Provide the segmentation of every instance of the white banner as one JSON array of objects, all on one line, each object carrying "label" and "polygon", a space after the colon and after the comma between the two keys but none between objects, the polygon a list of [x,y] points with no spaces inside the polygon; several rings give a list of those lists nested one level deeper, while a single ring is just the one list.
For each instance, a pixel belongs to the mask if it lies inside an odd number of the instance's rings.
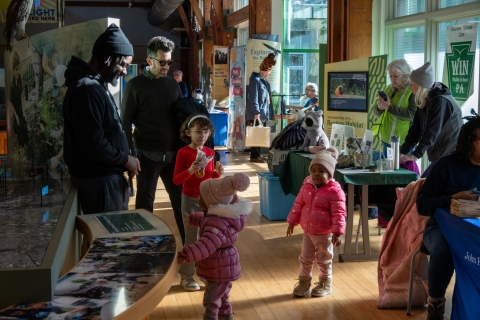
[{"label": "white banner", "polygon": [[247,82],[245,71],[245,54],[246,46],[240,46],[230,48],[230,80],[229,82],[230,86],[229,99],[230,103],[228,132],[227,147],[230,148],[242,151],[245,149],[245,115],[246,93],[246,80]]},{"label": "white banner", "polygon": [[448,26],[446,34],[447,34],[444,69],[442,82],[449,87],[454,98],[461,103],[468,99],[473,93],[474,80],[474,71],[477,31],[478,23],[469,23],[467,24]]}]

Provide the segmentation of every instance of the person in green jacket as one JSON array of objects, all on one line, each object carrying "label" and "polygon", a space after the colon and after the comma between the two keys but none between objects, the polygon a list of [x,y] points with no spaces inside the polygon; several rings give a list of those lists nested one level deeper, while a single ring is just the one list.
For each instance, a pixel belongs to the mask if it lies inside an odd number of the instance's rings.
[{"label": "person in green jacket", "polygon": [[412,69],[405,59],[397,59],[388,64],[387,67],[391,84],[386,87],[384,91],[386,95],[386,97],[378,96],[378,105],[373,109],[374,115],[378,117],[377,122],[373,127],[374,135],[378,135],[382,142],[384,155],[386,156],[386,148],[390,146],[390,140],[391,136],[400,136],[400,145],[404,142],[417,108],[415,101],[415,97],[412,93],[410,86],[410,76]]}]

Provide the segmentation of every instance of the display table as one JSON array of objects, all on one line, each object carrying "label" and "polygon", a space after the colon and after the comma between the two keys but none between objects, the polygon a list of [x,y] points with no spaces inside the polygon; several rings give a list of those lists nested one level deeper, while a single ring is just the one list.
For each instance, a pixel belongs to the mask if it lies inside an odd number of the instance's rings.
[{"label": "display table", "polygon": [[213,135],[214,146],[226,146],[227,142],[228,130],[228,114],[224,112],[218,110],[214,110],[211,112],[209,112],[210,118],[214,128],[214,137]]},{"label": "display table", "polygon": [[[371,253],[368,225],[368,185],[389,185],[406,184],[419,179],[418,175],[411,171],[404,169],[395,170],[391,172],[374,173],[360,172],[365,170],[337,170],[335,170],[334,179],[338,181],[341,185],[347,184],[347,217],[345,237],[344,253],[339,256],[340,262],[349,261],[374,260],[378,259],[379,253]],[[297,195],[303,183],[304,178],[309,175],[308,168],[312,158],[315,155],[302,152],[290,152],[284,162],[279,175],[281,184],[285,194],[291,193]],[[362,233],[364,249],[364,254],[351,254],[353,225],[354,201],[354,185],[361,185],[361,191]]]},{"label": "display table", "polygon": [[454,263],[456,280],[453,295],[451,320],[461,320],[478,319],[479,315],[474,306],[480,301],[480,219],[476,218],[460,218],[450,214],[449,209],[436,209],[435,217],[450,247]]},{"label": "display table", "polygon": [[90,318],[94,315],[100,315],[101,319],[142,319],[150,314],[166,294],[170,288],[177,271],[176,252],[181,249],[181,242],[175,240],[171,230],[161,219],[147,211],[142,209],[126,211],[77,216],[77,229],[84,235],[85,252],[77,265],[57,281],[52,301],[40,302],[32,301],[28,304],[22,304],[0,311],[0,317],[9,316],[13,309],[17,312],[23,312],[33,318],[39,315],[66,316],[77,319]]}]

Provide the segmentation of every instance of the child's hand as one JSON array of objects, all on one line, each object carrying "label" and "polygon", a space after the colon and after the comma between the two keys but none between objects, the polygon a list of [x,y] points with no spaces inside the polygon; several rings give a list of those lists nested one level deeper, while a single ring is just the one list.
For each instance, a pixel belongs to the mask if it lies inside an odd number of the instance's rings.
[{"label": "child's hand", "polygon": [[222,164],[221,165],[220,161],[217,161],[217,162],[215,170],[217,173],[217,174],[222,175],[224,172],[224,168]]},{"label": "child's hand", "polygon": [[335,235],[335,233],[332,237],[332,243],[334,247],[339,247],[341,244],[341,240],[340,235]]},{"label": "child's hand", "polygon": [[189,173],[192,174],[193,174],[201,169],[202,169],[202,168],[201,164],[197,161],[194,161],[188,170]]},{"label": "child's hand", "polygon": [[187,262],[186,255],[182,252],[178,252],[177,259],[178,264],[181,264]]},{"label": "child's hand", "polygon": [[184,221],[184,226],[193,226],[191,222],[190,223],[190,218],[189,214],[185,213],[185,214],[189,215],[183,219]]},{"label": "child's hand", "polygon": [[287,235],[286,235],[287,237],[292,235],[293,234],[294,226],[293,224],[289,224],[288,228],[287,229]]}]

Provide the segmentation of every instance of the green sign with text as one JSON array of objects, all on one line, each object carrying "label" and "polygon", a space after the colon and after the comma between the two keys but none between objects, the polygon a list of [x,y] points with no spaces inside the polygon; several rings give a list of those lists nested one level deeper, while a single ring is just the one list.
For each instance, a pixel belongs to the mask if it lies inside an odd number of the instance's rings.
[{"label": "green sign with text", "polygon": [[467,23],[469,24],[456,25],[447,27],[447,35],[443,81],[450,89],[454,98],[461,103],[465,102],[473,93],[474,72],[477,31],[478,23]]}]

